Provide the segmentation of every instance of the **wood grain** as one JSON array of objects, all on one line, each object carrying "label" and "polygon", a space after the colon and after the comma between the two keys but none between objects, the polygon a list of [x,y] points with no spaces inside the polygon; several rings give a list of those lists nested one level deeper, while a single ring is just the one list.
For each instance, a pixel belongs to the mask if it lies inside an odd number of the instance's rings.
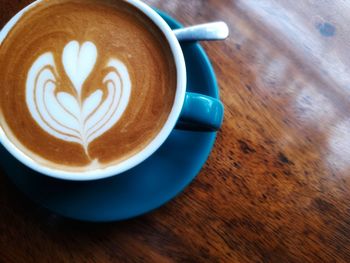
[{"label": "wood grain", "polygon": [[[34,205],[19,193],[0,171],[0,262],[210,262],[350,262],[350,77],[348,69],[350,65],[349,1],[241,0],[203,0],[171,1],[147,0],[146,2],[168,12],[186,25],[216,20],[224,20],[230,25],[231,37],[225,42],[203,44],[212,61],[218,77],[222,99],[226,108],[225,121],[212,154],[198,177],[179,197],[153,213],[126,222],[106,224],[88,224],[66,220],[49,213]],[[17,11],[31,1],[0,0],[0,28]]]}]

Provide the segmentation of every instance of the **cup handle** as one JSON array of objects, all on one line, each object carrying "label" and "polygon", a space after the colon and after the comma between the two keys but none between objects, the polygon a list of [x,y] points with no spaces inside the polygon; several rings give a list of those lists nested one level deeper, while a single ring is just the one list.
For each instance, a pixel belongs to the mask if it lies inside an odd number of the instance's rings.
[{"label": "cup handle", "polygon": [[206,131],[217,131],[221,126],[223,120],[224,112],[224,107],[221,101],[212,97],[201,94],[189,92],[186,92],[185,100],[182,111],[180,117],[176,126],[177,129],[185,130]]}]

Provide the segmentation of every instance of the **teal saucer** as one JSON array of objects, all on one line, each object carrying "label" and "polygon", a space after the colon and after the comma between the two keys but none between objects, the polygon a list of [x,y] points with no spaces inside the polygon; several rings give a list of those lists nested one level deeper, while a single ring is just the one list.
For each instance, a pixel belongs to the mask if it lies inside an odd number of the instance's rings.
[{"label": "teal saucer", "polygon": [[[216,136],[216,132],[198,132],[174,130],[159,150],[143,163],[129,171],[120,175],[98,181],[84,182],[74,182],[62,181],[44,176],[33,171],[16,161],[4,148],[0,145],[0,165],[16,186],[35,202],[60,215],[74,219],[95,222],[104,222],[122,220],[138,216],[160,207],[180,193],[195,177],[199,172],[210,154]],[[207,56],[200,45],[196,43],[187,43],[182,45],[186,60],[188,79],[188,91],[196,92],[218,98],[218,87],[213,69]],[[178,22],[164,13],[158,12],[173,29],[181,27]]]}]

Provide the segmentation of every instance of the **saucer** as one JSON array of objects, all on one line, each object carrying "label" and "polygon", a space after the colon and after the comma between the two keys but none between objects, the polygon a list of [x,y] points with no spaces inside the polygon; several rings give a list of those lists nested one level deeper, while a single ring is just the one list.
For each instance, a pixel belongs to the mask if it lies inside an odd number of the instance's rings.
[{"label": "saucer", "polygon": [[[192,181],[199,172],[210,154],[216,136],[216,132],[201,132],[174,130],[164,144],[148,159],[136,167],[120,175],[98,181],[78,182],[62,181],[44,176],[29,169],[14,159],[4,148],[0,145],[0,166],[18,188],[34,201],[53,212],[68,218],[93,222],[104,222],[122,220],[138,216],[158,208],[176,196]],[[196,43],[186,43],[182,45],[187,66],[188,84],[187,91],[196,92],[218,98],[218,89],[214,71],[207,56],[201,46]],[[182,27],[178,22],[163,12],[158,11],[172,29]]]}]

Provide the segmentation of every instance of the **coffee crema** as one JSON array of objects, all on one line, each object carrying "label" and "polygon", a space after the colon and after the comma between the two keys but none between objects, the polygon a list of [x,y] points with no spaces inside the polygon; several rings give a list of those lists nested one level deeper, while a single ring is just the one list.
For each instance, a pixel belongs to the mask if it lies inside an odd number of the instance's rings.
[{"label": "coffee crema", "polygon": [[11,30],[0,46],[0,124],[9,139],[24,153],[39,163],[52,168],[68,171],[82,171],[107,167],[129,158],[142,150],[153,140],[163,127],[172,109],[176,91],[176,67],[170,47],[163,33],[147,16],[127,2],[107,0],[52,0],[41,2],[25,13]]}]

